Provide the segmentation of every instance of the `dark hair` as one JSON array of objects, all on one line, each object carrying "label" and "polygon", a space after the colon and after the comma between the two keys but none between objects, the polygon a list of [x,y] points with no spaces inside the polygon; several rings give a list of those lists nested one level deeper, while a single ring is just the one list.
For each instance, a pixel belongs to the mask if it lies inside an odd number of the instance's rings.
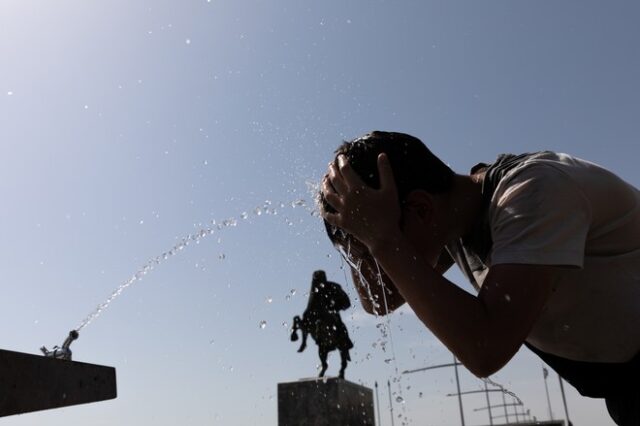
[{"label": "dark hair", "polygon": [[[380,187],[377,163],[379,153],[385,153],[390,161],[398,192],[400,202],[403,203],[410,192],[414,190],[423,190],[433,194],[439,194],[449,192],[453,184],[454,172],[438,158],[417,138],[407,134],[392,132],[374,131],[351,141],[345,141],[335,152],[336,158],[340,155],[345,155],[352,168],[366,184],[374,188]],[[349,236],[343,231],[325,222],[325,226],[329,237],[333,243],[345,243]],[[329,212],[335,211],[326,201],[320,192],[321,208]]]}]

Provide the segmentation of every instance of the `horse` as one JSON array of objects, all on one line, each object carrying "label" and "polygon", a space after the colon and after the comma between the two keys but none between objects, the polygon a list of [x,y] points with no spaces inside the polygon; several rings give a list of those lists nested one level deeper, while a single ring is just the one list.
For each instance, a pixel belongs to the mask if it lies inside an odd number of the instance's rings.
[{"label": "horse", "polygon": [[291,342],[298,339],[297,330],[302,331],[302,341],[298,352],[305,351],[308,334],[312,337],[318,346],[318,351],[322,367],[318,377],[323,377],[328,367],[327,358],[330,351],[339,350],[341,357],[341,366],[339,377],[344,379],[344,373],[350,358],[349,351],[353,346],[346,327],[341,318],[339,311],[344,310],[350,307],[350,302],[348,296],[339,284],[327,281],[324,271],[315,271],[313,275],[311,290],[307,307],[302,316],[294,316],[291,335]]}]

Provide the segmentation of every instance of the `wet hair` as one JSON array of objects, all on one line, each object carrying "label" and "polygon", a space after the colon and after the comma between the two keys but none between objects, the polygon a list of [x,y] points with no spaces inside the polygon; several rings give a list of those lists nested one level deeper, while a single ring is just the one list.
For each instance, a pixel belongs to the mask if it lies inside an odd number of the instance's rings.
[{"label": "wet hair", "polygon": [[[424,143],[417,138],[407,134],[394,132],[374,131],[353,140],[343,142],[335,152],[336,158],[341,155],[345,156],[353,169],[368,186],[375,188],[380,188],[377,160],[379,153],[385,153],[389,159],[397,188],[400,204],[404,203],[409,193],[415,190],[423,190],[432,194],[443,194],[451,190],[455,173],[426,147]],[[346,244],[350,237],[347,233],[325,221],[325,227],[328,235],[333,244]],[[320,192],[320,206],[323,211],[336,212],[326,201]]]}]

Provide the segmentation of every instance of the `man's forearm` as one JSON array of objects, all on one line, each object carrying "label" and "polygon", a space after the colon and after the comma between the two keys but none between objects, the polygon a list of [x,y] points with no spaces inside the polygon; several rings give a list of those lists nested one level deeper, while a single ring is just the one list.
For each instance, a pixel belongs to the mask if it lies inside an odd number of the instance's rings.
[{"label": "man's forearm", "polygon": [[490,318],[482,300],[464,291],[449,281],[431,267],[419,254],[404,236],[400,235],[393,240],[379,246],[373,253],[379,264],[390,277],[401,295],[409,304],[419,318],[471,371],[478,375],[483,375],[490,369],[485,366],[484,354],[491,352],[496,335],[492,334]]}]

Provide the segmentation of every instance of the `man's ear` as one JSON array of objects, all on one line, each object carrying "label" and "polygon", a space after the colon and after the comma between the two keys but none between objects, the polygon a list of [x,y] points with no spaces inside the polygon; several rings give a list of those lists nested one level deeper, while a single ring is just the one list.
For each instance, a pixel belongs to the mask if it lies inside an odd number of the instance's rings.
[{"label": "man's ear", "polygon": [[407,195],[405,203],[405,208],[412,213],[416,214],[418,218],[424,222],[429,222],[433,219],[434,205],[434,196],[431,194],[423,190],[413,190]]}]

